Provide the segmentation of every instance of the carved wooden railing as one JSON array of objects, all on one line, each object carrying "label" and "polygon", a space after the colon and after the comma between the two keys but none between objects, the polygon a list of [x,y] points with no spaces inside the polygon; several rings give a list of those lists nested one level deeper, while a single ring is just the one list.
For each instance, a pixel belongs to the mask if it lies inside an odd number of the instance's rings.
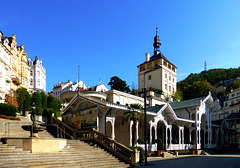
[{"label": "carved wooden railing", "polygon": [[65,128],[65,134],[72,138],[73,139],[78,139],[86,141],[93,141],[93,142],[98,144],[110,152],[114,154],[123,160],[128,163],[132,166],[137,166],[139,163],[139,151],[135,150],[132,150],[120,143],[116,141],[96,130],[92,128],[93,129],[85,129],[73,128],[54,117],[50,117],[52,118],[52,123]]},{"label": "carved wooden railing", "polygon": [[54,117],[51,117],[51,121],[52,123],[57,125],[63,128],[66,128],[64,130],[65,134],[71,138],[72,139],[76,139],[76,130],[72,128],[63,122]]},{"label": "carved wooden railing", "polygon": [[132,165],[130,166],[137,166],[139,161],[139,151],[135,150],[132,150],[118,142],[112,139],[98,131],[94,129],[89,129],[85,130],[78,130],[77,133],[77,137],[81,140],[89,140],[93,141],[109,151],[117,156],[126,162],[130,164]]}]

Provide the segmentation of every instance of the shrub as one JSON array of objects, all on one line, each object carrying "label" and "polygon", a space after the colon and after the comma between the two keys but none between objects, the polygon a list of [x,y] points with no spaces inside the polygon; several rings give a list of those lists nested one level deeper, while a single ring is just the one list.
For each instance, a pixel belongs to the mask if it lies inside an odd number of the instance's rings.
[{"label": "shrub", "polygon": [[179,139],[173,138],[172,141],[173,144],[178,144],[179,143],[178,140]]},{"label": "shrub", "polygon": [[16,116],[17,110],[17,108],[15,106],[2,103],[0,103],[0,114],[2,114],[8,116]]},{"label": "shrub", "polygon": [[191,145],[195,145],[195,141],[193,139],[190,143]]},{"label": "shrub", "polygon": [[157,138],[156,141],[157,144],[162,144],[162,139],[161,138]]},{"label": "shrub", "polygon": [[144,140],[141,138],[140,138],[136,141],[140,144],[144,144]]}]

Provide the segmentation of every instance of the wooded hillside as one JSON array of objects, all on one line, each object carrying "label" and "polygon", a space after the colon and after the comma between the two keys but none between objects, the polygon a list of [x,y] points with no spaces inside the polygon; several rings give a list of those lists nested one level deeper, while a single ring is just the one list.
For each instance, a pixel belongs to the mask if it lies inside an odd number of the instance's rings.
[{"label": "wooded hillside", "polygon": [[[235,78],[240,77],[240,69],[234,68],[230,68],[232,69],[213,69],[206,71],[202,71],[201,73],[197,74],[192,74],[192,73],[185,79],[177,83],[178,87],[177,85],[179,91],[182,92],[183,100],[185,100],[198,97],[205,96],[207,95],[209,91],[213,91],[213,84],[226,85],[222,82],[224,81]],[[234,87],[238,87],[238,83],[240,86],[240,82],[235,82],[235,83]],[[233,86],[229,86],[227,87],[231,87]]]}]

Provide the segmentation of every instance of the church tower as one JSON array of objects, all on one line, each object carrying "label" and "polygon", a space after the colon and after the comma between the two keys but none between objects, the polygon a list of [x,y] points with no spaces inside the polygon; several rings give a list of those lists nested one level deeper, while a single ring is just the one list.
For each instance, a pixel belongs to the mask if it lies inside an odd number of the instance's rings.
[{"label": "church tower", "polygon": [[154,53],[150,58],[150,54],[148,53],[145,54],[146,58],[145,62],[144,62],[138,66],[138,91],[141,92],[144,88],[144,73],[146,74],[145,77],[146,86],[147,92],[152,91],[157,91],[162,90],[162,92],[165,97],[170,97],[175,91],[176,93],[177,85],[177,67],[173,64],[164,56],[160,50],[161,42],[160,43],[160,38],[158,35],[158,28],[156,28],[156,34],[154,38],[154,41],[153,45],[154,49]]}]

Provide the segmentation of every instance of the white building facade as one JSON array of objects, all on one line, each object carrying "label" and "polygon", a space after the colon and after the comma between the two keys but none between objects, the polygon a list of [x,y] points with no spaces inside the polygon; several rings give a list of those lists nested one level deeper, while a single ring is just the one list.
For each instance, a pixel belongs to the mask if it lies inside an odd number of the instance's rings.
[{"label": "white building facade", "polygon": [[73,82],[70,80],[67,81],[69,82],[59,82],[59,83],[54,85],[53,91],[52,95],[60,100],[61,100],[61,99],[60,95],[65,92],[72,91],[76,91],[80,89],[81,90],[85,90],[87,88],[84,82],[82,81],[77,82]]},{"label": "white building facade", "polygon": [[34,61],[31,59],[28,60],[28,64],[30,69],[29,72],[29,91],[32,93],[36,91],[41,91],[46,92],[46,70],[43,65],[42,62],[42,60],[39,60],[38,56],[36,56]]},{"label": "white building facade", "polygon": [[8,48],[8,46],[7,48],[9,42],[7,38],[3,39],[3,34],[0,30],[0,103],[4,103],[5,101],[5,95],[10,93],[11,85],[11,60],[12,54]]}]

